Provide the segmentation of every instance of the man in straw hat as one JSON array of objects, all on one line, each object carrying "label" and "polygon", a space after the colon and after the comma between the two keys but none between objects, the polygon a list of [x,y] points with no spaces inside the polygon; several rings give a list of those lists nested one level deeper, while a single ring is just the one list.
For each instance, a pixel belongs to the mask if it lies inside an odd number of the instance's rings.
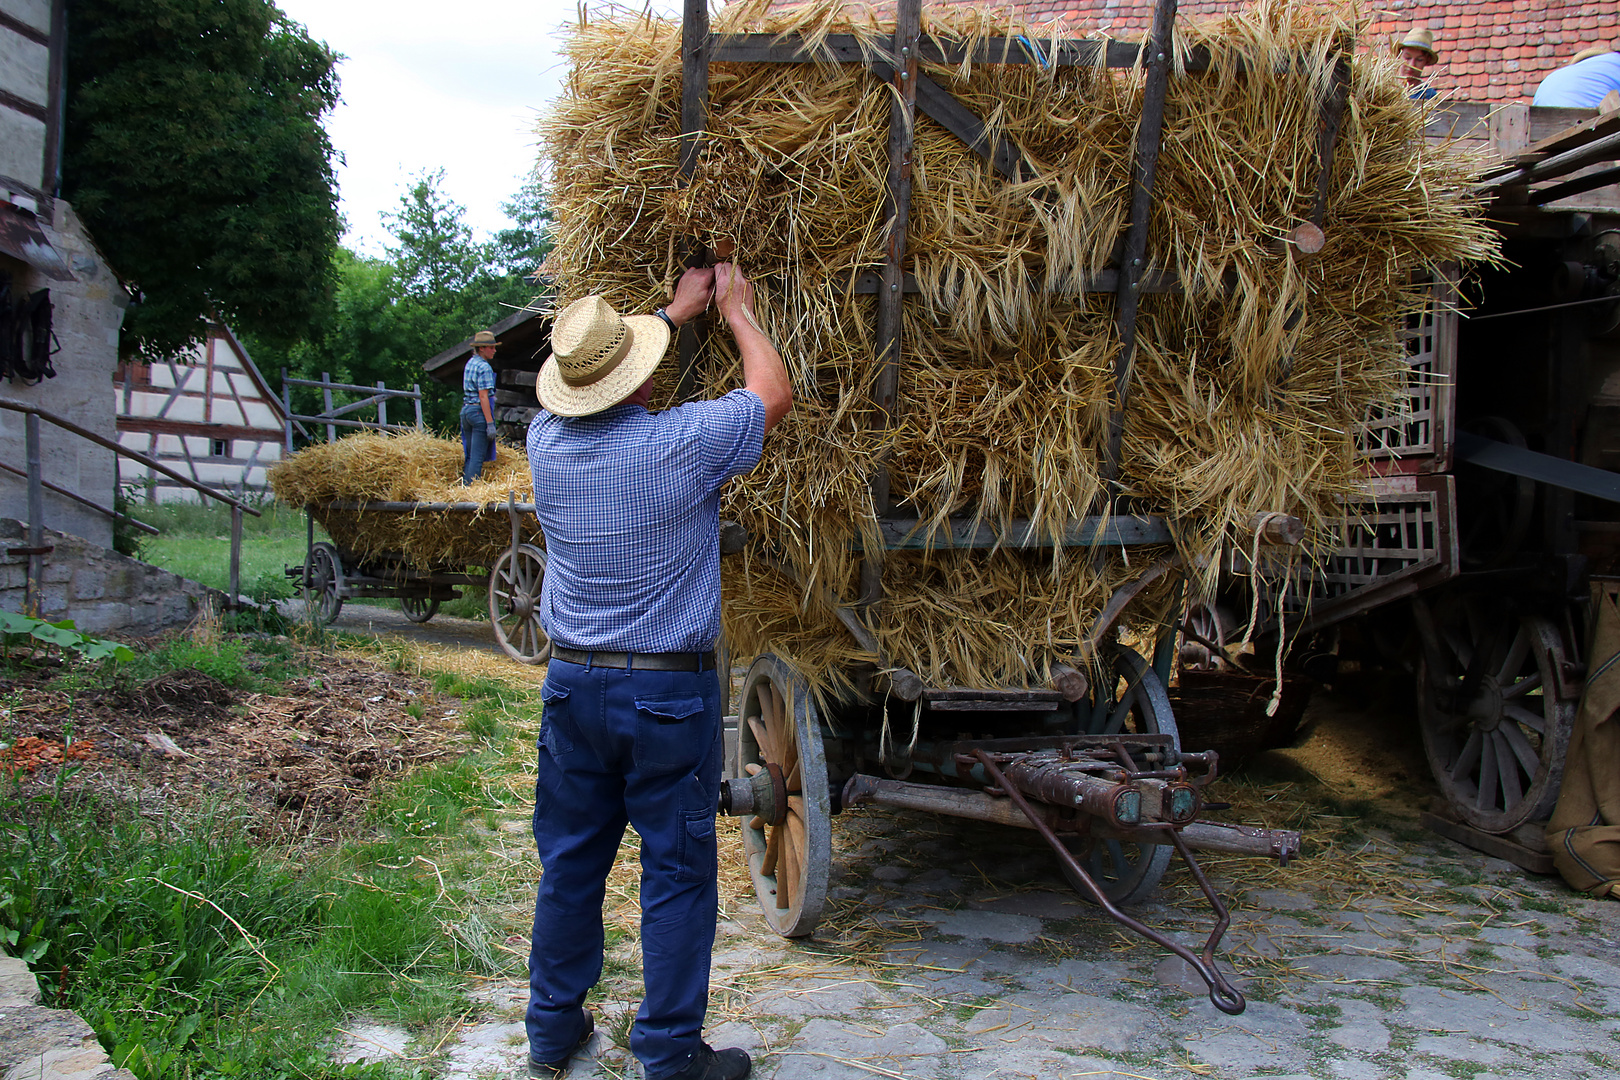
[{"label": "man in straw hat", "polygon": [[1397,42],[1396,51],[1401,63],[1401,73],[1408,86],[1413,88],[1412,97],[1424,99],[1435,96],[1433,88],[1419,86],[1425,80],[1425,70],[1438,62],[1438,56],[1432,31],[1423,26],[1414,26]]},{"label": "man in straw hat", "polygon": [[463,373],[463,403],[460,415],[460,423],[464,452],[463,485],[470,485],[481,473],[484,463],[495,459],[496,427],[493,419],[491,399],[496,380],[491,362],[500,343],[491,330],[479,330],[473,338],[473,356],[468,360]]},{"label": "man in straw hat", "polygon": [[[629,1041],[649,1080],[737,1080],[749,1074],[751,1059],[740,1049],[713,1050],[701,1040],[717,911],[716,811],[722,750],[720,686],[713,647],[720,629],[719,491],[728,478],[751,471],[760,460],[765,433],[788,412],[793,398],[782,359],[753,317],[753,287],[732,263],[685,271],[667,308],[650,316],[621,316],[601,296],[587,296],[559,312],[536,391],[544,409],[531,423],[527,443],[548,560],[537,613],[552,642],[539,747],[534,833],[543,868],[533,928],[528,1026],[531,1077],[558,1077],[595,1029],[584,999],[602,973],[604,887],[627,822],[641,837],[642,950],[645,992]],[[651,380],[674,330],[705,310],[713,298],[741,355],[744,386],[719,398],[648,412]]]}]

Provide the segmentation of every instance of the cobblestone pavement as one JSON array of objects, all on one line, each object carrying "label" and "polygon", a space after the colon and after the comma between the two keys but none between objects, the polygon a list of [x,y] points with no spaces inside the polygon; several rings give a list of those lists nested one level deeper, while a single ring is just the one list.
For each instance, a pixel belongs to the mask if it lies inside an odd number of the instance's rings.
[{"label": "cobblestone pavement", "polygon": [[[830,918],[807,942],[786,942],[770,934],[750,894],[721,919],[708,1042],[749,1048],[762,1080],[909,1078],[1254,1077],[1382,1078],[1609,1077],[1620,1071],[1620,904],[1575,897],[1557,879],[1541,879],[1405,826],[1345,829],[1338,838],[1356,846],[1260,873],[1236,860],[1214,861],[1210,873],[1235,910],[1221,959],[1248,995],[1248,1009],[1238,1017],[1217,1012],[1185,964],[1123,933],[1067,889],[1037,837],[1017,831],[890,810],[840,818]],[[449,1047],[449,1077],[521,1076],[523,987],[516,982],[488,989],[492,1014]],[[572,1078],[636,1075],[624,1043],[639,990],[632,944],[610,959],[596,1038],[570,1071]],[[1171,870],[1156,901],[1135,908],[1136,915],[1193,943],[1208,929],[1208,914],[1193,903],[1188,875]]]}]

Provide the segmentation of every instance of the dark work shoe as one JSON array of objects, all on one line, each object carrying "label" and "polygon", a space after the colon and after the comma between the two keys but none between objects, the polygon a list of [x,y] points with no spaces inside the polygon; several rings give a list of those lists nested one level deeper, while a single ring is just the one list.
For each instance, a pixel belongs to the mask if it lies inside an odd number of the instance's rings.
[{"label": "dark work shoe", "polygon": [[685,1067],[669,1076],[664,1080],[743,1080],[751,1074],[751,1059],[746,1052],[738,1048],[732,1048],[716,1051],[704,1042]]},{"label": "dark work shoe", "polygon": [[528,1077],[532,1080],[557,1080],[565,1074],[574,1054],[585,1047],[593,1035],[595,1028],[593,1014],[587,1009],[584,1014],[586,1021],[586,1025],[575,1046],[567,1055],[560,1060],[551,1062],[539,1062],[532,1055],[528,1057]]}]

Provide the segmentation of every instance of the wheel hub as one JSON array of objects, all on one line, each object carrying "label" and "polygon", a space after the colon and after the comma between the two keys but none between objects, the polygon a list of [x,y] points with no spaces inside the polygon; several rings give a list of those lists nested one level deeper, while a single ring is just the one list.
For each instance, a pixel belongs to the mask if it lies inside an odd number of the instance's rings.
[{"label": "wheel hub", "polygon": [[513,613],[523,620],[529,619],[533,614],[536,606],[534,598],[526,592],[519,591],[513,595]]},{"label": "wheel hub", "polygon": [[1481,732],[1492,732],[1500,725],[1504,712],[1504,701],[1500,685],[1495,680],[1487,679],[1482,683],[1473,699],[1469,702],[1466,714]]}]

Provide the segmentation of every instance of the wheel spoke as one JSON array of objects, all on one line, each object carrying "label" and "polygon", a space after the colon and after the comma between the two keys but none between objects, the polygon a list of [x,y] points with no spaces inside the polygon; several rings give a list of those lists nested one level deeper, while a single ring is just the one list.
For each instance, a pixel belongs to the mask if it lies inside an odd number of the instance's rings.
[{"label": "wheel spoke", "polygon": [[768,731],[765,726],[757,716],[748,716],[747,722],[756,739],[756,743],[763,759],[768,762],[777,760]]},{"label": "wheel spoke", "polygon": [[1479,772],[1479,781],[1476,802],[1476,808],[1483,810],[1495,809],[1496,804],[1498,772],[1496,758],[1496,750],[1495,741],[1483,738]]},{"label": "wheel spoke", "polygon": [[1478,729],[1472,729],[1458,757],[1448,772],[1453,781],[1459,781],[1473,770],[1479,761],[1483,742],[1482,736]]},{"label": "wheel spoke", "polygon": [[1540,766],[1540,756],[1521,731],[1513,725],[1505,725],[1498,729],[1507,745],[1528,777],[1535,778]]},{"label": "wheel spoke", "polygon": [[780,848],[783,831],[781,826],[770,828],[762,861],[761,870],[762,875],[768,877],[775,875],[779,861],[780,853]]},{"label": "wheel spoke", "polygon": [[795,761],[792,770],[785,776],[784,787],[789,793],[796,793],[802,791],[802,777],[801,762]]},{"label": "wheel spoke", "polygon": [[[1518,804],[1523,798],[1523,787],[1521,783],[1518,764],[1514,756],[1509,750],[1503,735],[1503,729],[1499,728],[1493,735],[1494,753],[1502,796],[1503,809],[1510,809]],[[1533,769],[1529,775],[1534,776]]]},{"label": "wheel spoke", "polygon": [[780,836],[780,847],[781,851],[776,868],[776,905],[779,910],[786,910],[792,906],[793,889],[797,882],[795,867],[796,858],[791,831],[785,822],[775,830]]},{"label": "wheel spoke", "polygon": [[1531,630],[1528,624],[1521,623],[1503,662],[1497,671],[1497,680],[1499,684],[1510,684],[1516,681],[1529,654],[1531,643]]},{"label": "wheel spoke", "polygon": [[1502,693],[1503,699],[1512,699],[1524,696],[1533,690],[1542,687],[1542,678],[1539,669],[1527,675],[1521,680],[1512,683],[1503,689]]},{"label": "wheel spoke", "polygon": [[1543,736],[1546,732],[1546,718],[1530,709],[1519,705],[1505,705],[1503,711],[1505,716],[1510,718],[1518,724]]}]

